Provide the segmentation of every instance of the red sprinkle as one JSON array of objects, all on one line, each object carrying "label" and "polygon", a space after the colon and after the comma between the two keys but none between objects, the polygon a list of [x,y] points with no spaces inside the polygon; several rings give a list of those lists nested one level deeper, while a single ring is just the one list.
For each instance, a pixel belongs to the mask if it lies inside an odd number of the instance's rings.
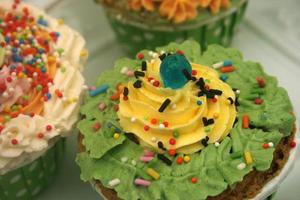
[{"label": "red sprinkle", "polygon": [[169,144],[174,145],[176,144],[176,139],[172,138],[169,140]]},{"label": "red sprinkle", "polygon": [[217,102],[217,98],[213,97],[215,98],[212,98],[212,102],[215,103]]},{"label": "red sprinkle", "polygon": [[261,77],[257,77],[256,79],[259,86],[260,87],[262,88],[265,87],[266,84],[264,79]]},{"label": "red sprinkle", "polygon": [[18,140],[16,139],[12,139],[11,142],[13,145],[17,145],[18,144]]},{"label": "red sprinkle", "polygon": [[128,96],[123,96],[123,100],[126,101],[128,100]]},{"label": "red sprinkle", "polygon": [[169,125],[170,124],[166,121],[163,122],[163,123],[165,127],[168,127]]},{"label": "red sprinkle", "polygon": [[152,119],[151,122],[151,124],[155,124],[153,125],[157,124],[157,119]]},{"label": "red sprinkle", "polygon": [[170,156],[175,156],[176,152],[176,149],[169,149],[168,152]]},{"label": "red sprinkle", "polygon": [[4,126],[0,125],[0,135],[1,133],[4,128]]},{"label": "red sprinkle", "polygon": [[181,50],[177,50],[176,53],[180,55],[184,55],[184,52]]},{"label": "red sprinkle", "polygon": [[150,127],[147,125],[145,125],[144,128],[145,131],[149,131]]},{"label": "red sprinkle", "polygon": [[113,109],[114,109],[115,112],[118,112],[119,110],[119,106],[118,105],[114,105]]},{"label": "red sprinkle", "polygon": [[221,67],[220,70],[222,73],[229,73],[235,71],[235,68],[233,66],[230,66],[226,67]]},{"label": "red sprinkle", "polygon": [[254,102],[255,102],[256,105],[261,105],[263,102],[264,101],[260,98],[256,98]]},{"label": "red sprinkle", "polygon": [[46,128],[47,131],[51,131],[52,130],[52,126],[51,125],[47,125]]},{"label": "red sprinkle", "polygon": [[92,127],[95,132],[97,131],[102,127],[100,123],[98,122],[97,122],[92,126],[94,127]]},{"label": "red sprinkle", "polygon": [[291,148],[295,148],[296,147],[296,143],[297,142],[294,141],[290,142],[290,146]]},{"label": "red sprinkle", "polygon": [[264,149],[268,149],[269,148],[269,144],[268,143],[264,143],[263,146]]},{"label": "red sprinkle", "polygon": [[160,82],[156,80],[153,82],[153,86],[158,87],[159,87],[160,83]]},{"label": "red sprinkle", "polygon": [[196,177],[192,177],[191,182],[194,184],[198,182],[196,181],[198,181]]},{"label": "red sprinkle", "polygon": [[179,156],[179,158],[178,156],[176,160],[177,164],[181,165],[183,162],[183,157]]},{"label": "red sprinkle", "polygon": [[37,137],[41,139],[44,138],[44,134],[42,133],[38,133]]},{"label": "red sprinkle", "polygon": [[197,70],[192,70],[192,75],[197,75]]},{"label": "red sprinkle", "polygon": [[31,117],[34,117],[36,115],[34,114],[36,113],[33,112],[29,113],[30,118]]},{"label": "red sprinkle", "polygon": [[144,54],[143,53],[139,53],[138,55],[137,53],[137,58],[141,60],[144,59]]}]

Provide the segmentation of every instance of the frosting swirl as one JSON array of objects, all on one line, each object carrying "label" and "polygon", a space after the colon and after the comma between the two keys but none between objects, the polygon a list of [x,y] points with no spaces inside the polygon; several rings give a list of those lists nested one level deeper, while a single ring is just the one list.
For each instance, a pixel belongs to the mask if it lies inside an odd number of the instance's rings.
[{"label": "frosting swirl", "polygon": [[[222,93],[218,95],[204,95],[199,93],[199,87],[195,82],[189,81],[182,89],[173,90],[170,88],[158,87],[153,85],[153,80],[160,81],[159,70],[161,62],[160,59],[156,59],[153,63],[147,63],[148,68],[145,77],[141,78],[142,83],[142,87],[137,89],[133,86],[133,82],[128,82],[128,99],[121,96],[118,115],[120,119],[121,126],[125,132],[130,132],[134,134],[139,138],[141,145],[151,147],[158,150],[158,142],[162,142],[165,149],[176,149],[177,152],[184,153],[193,153],[203,148],[204,143],[214,143],[220,141],[228,135],[234,123],[236,116],[235,106],[231,100],[235,100],[235,95],[230,86],[219,79],[219,75],[214,69],[204,66],[192,63],[193,73],[198,80],[204,80],[205,88],[209,90],[209,88]],[[172,102],[162,113],[158,111],[160,107],[167,98]],[[170,140],[176,138],[176,144]]]}]

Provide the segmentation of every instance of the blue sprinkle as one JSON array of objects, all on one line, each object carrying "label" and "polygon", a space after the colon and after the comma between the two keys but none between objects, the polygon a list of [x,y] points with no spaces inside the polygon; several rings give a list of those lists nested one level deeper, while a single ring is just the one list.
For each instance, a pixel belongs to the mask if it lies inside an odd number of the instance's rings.
[{"label": "blue sprinkle", "polygon": [[92,97],[93,97],[106,92],[109,87],[110,86],[106,84],[104,85],[103,85],[99,87],[94,90],[89,91],[89,95]]},{"label": "blue sprinkle", "polygon": [[19,50],[15,47],[13,47],[12,50],[13,53],[17,53],[18,51]]},{"label": "blue sprinkle", "polygon": [[41,18],[36,22],[40,25],[48,27],[46,26],[48,26],[48,22]]},{"label": "blue sprinkle", "polygon": [[23,58],[20,56],[16,54],[13,54],[12,56],[12,60],[15,62],[23,62]]},{"label": "blue sprinkle", "polygon": [[42,49],[38,49],[39,54],[43,54],[44,52],[44,50]]},{"label": "blue sprinkle", "polygon": [[43,73],[47,72],[47,69],[44,67],[42,67],[41,70]]},{"label": "blue sprinkle", "polygon": [[107,123],[108,128],[114,128],[114,132],[119,133],[123,132],[121,131],[122,130],[110,122]]},{"label": "blue sprinkle", "polygon": [[202,101],[198,100],[197,103],[197,105],[200,105],[198,106],[202,105]]},{"label": "blue sprinkle", "polygon": [[223,66],[226,66],[224,67],[228,66],[232,66],[233,65],[232,61],[226,60],[225,62],[224,60]]},{"label": "blue sprinkle", "polygon": [[220,76],[220,79],[225,82],[227,81],[228,77],[227,76],[223,74],[223,75]]},{"label": "blue sprinkle", "polygon": [[5,39],[6,43],[9,43],[10,41],[10,37],[6,36]]}]

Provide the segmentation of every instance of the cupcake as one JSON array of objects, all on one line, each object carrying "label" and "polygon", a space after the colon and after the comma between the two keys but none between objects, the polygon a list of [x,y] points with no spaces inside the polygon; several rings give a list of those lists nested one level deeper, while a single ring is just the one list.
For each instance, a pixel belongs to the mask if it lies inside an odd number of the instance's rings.
[{"label": "cupcake", "polygon": [[71,133],[74,125],[78,118],[80,102],[84,80],[80,72],[86,59],[85,40],[75,31],[63,24],[63,20],[56,20],[38,8],[16,1],[0,1],[0,8],[0,136],[0,199],[32,199],[50,183],[59,168],[64,151],[64,138]]},{"label": "cupcake", "polygon": [[[101,74],[81,109],[83,119],[77,124],[80,131],[78,142],[79,152],[76,161],[81,170],[81,180],[92,182],[94,187],[105,199],[116,200],[158,199],[173,200],[191,199],[189,200],[250,199],[260,195],[269,181],[275,180],[277,185],[283,178],[276,178],[287,162],[291,168],[295,158],[293,149],[296,145],[293,110],[287,92],[277,84],[276,78],[266,74],[259,63],[244,61],[241,53],[235,49],[227,49],[217,45],[210,45],[207,51],[201,53],[199,44],[193,41],[187,41],[181,44],[173,43],[152,51],[143,51],[137,54],[138,59],[125,58],[117,61],[114,68]],[[272,194],[274,190],[273,185],[263,196]]]},{"label": "cupcake", "polygon": [[227,46],[231,41],[235,31],[239,24],[245,12],[248,0],[157,0],[95,0],[102,5],[106,13],[109,22],[116,35],[117,39],[128,53],[133,54],[145,48],[152,49],[158,46],[161,46],[173,41],[181,42],[186,39],[192,38],[201,44],[202,50],[206,49],[207,45],[215,43]]}]

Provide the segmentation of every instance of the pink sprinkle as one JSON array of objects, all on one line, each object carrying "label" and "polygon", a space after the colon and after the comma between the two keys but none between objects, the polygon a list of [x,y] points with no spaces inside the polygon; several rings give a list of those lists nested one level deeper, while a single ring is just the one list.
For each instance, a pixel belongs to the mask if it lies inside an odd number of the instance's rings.
[{"label": "pink sprinkle", "polygon": [[89,86],[88,89],[90,90],[94,90],[98,87],[94,86]]},{"label": "pink sprinkle", "polygon": [[137,178],[137,180],[136,178],[134,182],[136,185],[145,186],[150,186],[151,184],[151,182],[146,180]]},{"label": "pink sprinkle", "polygon": [[147,149],[145,149],[144,152],[144,156],[149,157],[154,157],[155,153]]},{"label": "pink sprinkle", "polygon": [[130,70],[129,69],[126,73],[126,76],[130,77],[134,76],[134,71]]},{"label": "pink sprinkle", "polygon": [[100,111],[104,111],[106,109],[107,105],[106,104],[102,102],[102,103],[99,104],[98,107]]},{"label": "pink sprinkle", "polygon": [[141,156],[140,159],[140,161],[146,162],[150,162],[153,158],[154,157],[145,156]]}]

